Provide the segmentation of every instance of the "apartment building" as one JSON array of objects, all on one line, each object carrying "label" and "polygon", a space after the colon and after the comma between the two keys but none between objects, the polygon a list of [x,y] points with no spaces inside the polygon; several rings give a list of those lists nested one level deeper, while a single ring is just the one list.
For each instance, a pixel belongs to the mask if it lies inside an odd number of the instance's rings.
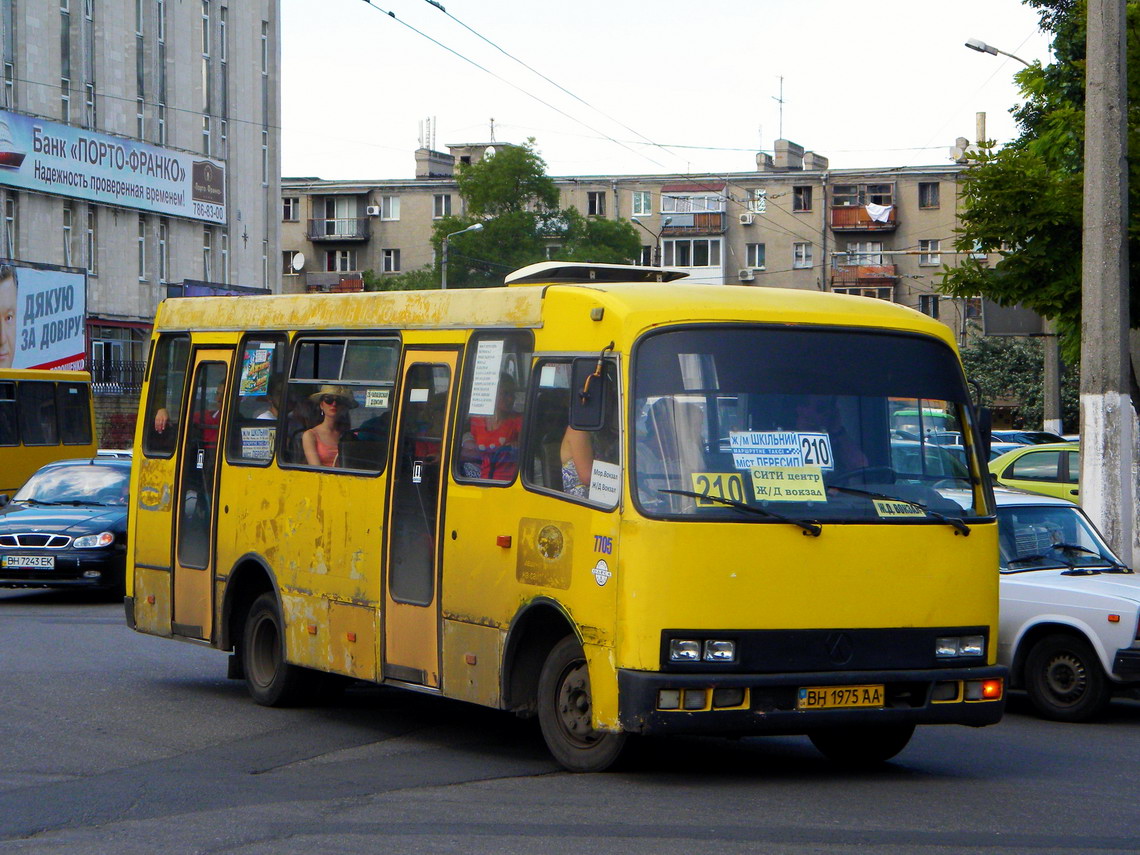
[{"label": "apartment building", "polygon": [[[69,304],[83,315],[72,364],[87,364],[99,384],[119,392],[136,388],[155,307],[168,294],[273,292],[281,287],[277,267],[280,239],[280,96],[280,0],[0,0],[0,46],[4,55],[0,99],[0,208],[3,212],[0,255],[28,273],[21,281],[21,325],[30,329],[35,321],[23,290],[55,270],[80,283]],[[24,350],[17,364],[36,365],[36,355]]]},{"label": "apartment building", "polygon": [[[943,265],[957,266],[966,257],[953,251],[962,163],[874,170],[831,170],[827,159],[786,140],[777,140],[773,154],[759,153],[755,172],[682,176],[628,175],[555,177],[563,207],[574,207],[587,216],[632,220],[644,239],[639,258],[630,261],[684,269],[695,281],[720,285],[828,290],[886,299],[916,308],[961,331],[967,319],[980,316],[980,300],[951,300],[935,290]],[[453,172],[459,163],[479,161],[496,142],[449,145],[447,153],[419,149],[414,179],[346,182],[283,178],[282,273],[286,292],[327,288],[343,279],[356,280],[364,269],[389,275],[433,264],[431,221],[450,213],[463,214]]]}]

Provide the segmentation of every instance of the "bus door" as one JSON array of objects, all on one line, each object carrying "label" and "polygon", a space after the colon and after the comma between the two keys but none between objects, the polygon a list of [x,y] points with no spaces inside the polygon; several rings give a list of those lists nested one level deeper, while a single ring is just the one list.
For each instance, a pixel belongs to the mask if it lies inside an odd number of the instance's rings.
[{"label": "bus door", "polygon": [[212,629],[212,597],[219,444],[222,434],[223,399],[232,355],[230,350],[213,349],[195,351],[190,398],[178,463],[179,473],[175,511],[174,592],[172,628],[175,635],[210,640]]},{"label": "bus door", "polygon": [[385,638],[384,677],[431,687],[439,687],[439,558],[441,551],[437,535],[442,529],[443,490],[447,470],[444,459],[448,445],[444,439],[449,418],[451,394],[457,358],[456,352],[409,350],[405,360],[393,466],[389,517],[386,529],[387,549],[387,583],[385,589]]}]

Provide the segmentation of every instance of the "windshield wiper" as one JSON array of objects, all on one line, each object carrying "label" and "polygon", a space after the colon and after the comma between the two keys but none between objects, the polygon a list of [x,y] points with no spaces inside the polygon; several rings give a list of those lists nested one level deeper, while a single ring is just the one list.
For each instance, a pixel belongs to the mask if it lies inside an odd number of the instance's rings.
[{"label": "windshield wiper", "polygon": [[964,536],[970,536],[971,530],[960,518],[949,517],[930,509],[925,505],[916,501],[886,494],[844,486],[830,485],[827,488],[840,492],[895,502],[901,502],[919,508],[929,516],[952,527]]},{"label": "windshield wiper", "polygon": [[[1108,564],[1110,572],[1131,574],[1133,571],[1125,565],[1095,550],[1076,544],[1062,542],[1051,544],[1051,548],[1062,552],[1073,551],[1080,552],[1092,555]],[[1085,567],[1077,568],[1074,562],[1073,569],[1079,571],[1102,572],[1101,568]]]},{"label": "windshield wiper", "polygon": [[1063,566],[1067,567],[1071,570],[1075,569],[1075,564],[1063,558],[1051,558],[1043,554],[1034,554],[1036,555],[1025,556],[1014,559],[1007,562],[1008,572],[1014,572],[1018,573],[1038,570],[1057,569],[1056,564],[1048,564],[1047,566],[1035,567],[1029,567],[1017,570],[1013,570],[1013,565],[1029,562],[1047,562],[1060,560]]},{"label": "windshield wiper", "polygon": [[822,527],[818,522],[797,520],[763,508],[756,507],[732,500],[687,490],[661,489],[658,492],[678,495],[716,502],[738,510],[768,517],[799,527],[814,537],[818,537],[822,531]]}]

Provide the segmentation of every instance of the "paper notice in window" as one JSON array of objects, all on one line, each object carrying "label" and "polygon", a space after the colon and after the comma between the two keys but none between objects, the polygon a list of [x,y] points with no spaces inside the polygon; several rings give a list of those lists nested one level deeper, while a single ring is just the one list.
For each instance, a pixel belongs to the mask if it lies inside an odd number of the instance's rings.
[{"label": "paper notice in window", "polygon": [[758,501],[768,501],[827,502],[827,497],[824,485],[822,470],[819,466],[775,466],[750,469],[753,496]]},{"label": "paper notice in window", "polygon": [[497,390],[504,346],[503,340],[497,339],[493,340],[485,339],[478,342],[474,363],[469,411],[469,415],[493,415],[495,411]]},{"label": "paper notice in window", "polygon": [[617,505],[620,492],[621,469],[619,465],[598,460],[594,460],[592,467],[588,497],[590,501],[599,503],[607,507],[613,507]]}]

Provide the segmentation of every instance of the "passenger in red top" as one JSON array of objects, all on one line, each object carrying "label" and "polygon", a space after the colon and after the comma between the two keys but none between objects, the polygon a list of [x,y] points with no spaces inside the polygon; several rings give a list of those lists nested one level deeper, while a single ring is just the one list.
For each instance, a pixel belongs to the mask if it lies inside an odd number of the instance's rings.
[{"label": "passenger in red top", "polygon": [[519,447],[522,419],[514,410],[517,385],[513,377],[504,373],[500,377],[497,391],[495,414],[488,416],[472,416],[462,444],[463,471],[466,476],[494,480],[510,481],[518,471]]}]

